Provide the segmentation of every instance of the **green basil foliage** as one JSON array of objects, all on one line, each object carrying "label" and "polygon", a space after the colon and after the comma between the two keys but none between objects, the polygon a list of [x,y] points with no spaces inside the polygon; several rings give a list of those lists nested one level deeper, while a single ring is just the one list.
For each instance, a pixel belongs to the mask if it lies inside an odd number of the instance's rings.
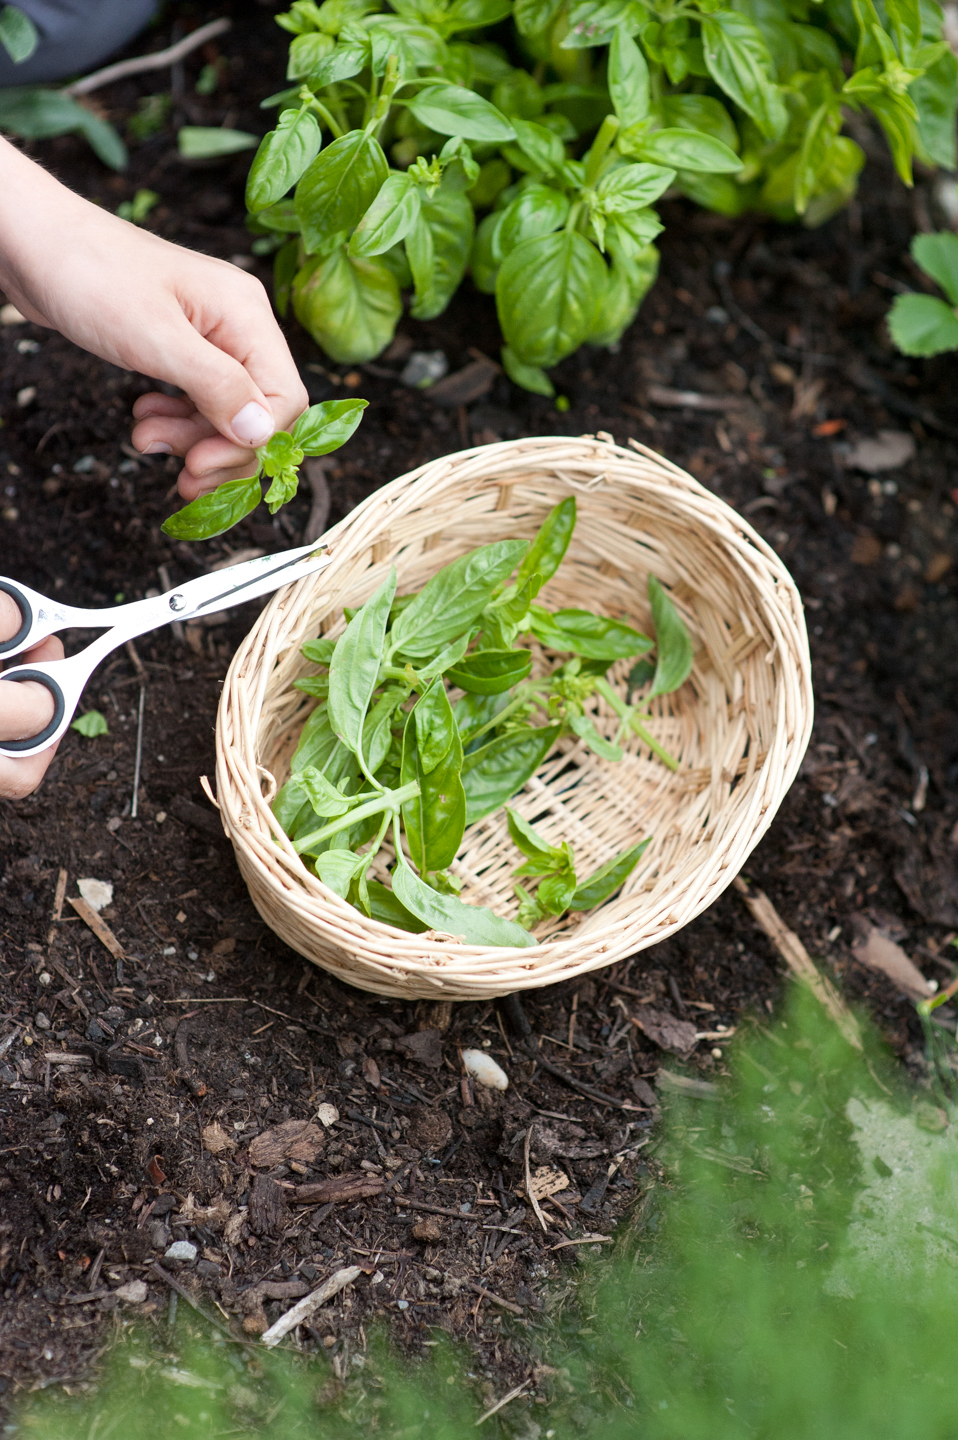
[{"label": "green basil foliage", "polygon": [[305,456],[320,456],[339,448],[357,428],[367,401],[359,399],[323,402],[312,406],[299,417],[291,432],[277,431],[266,444],[256,450],[258,465],[257,472],[248,477],[224,483],[215,490],[194,500],[166,520],[161,527],[165,533],[181,540],[206,540],[223,533],[253,511],[263,498],[261,480],[264,475],[271,481],[265,499],[271,514],[275,514],[283,504],[295,497],[298,486],[298,469]]},{"label": "green basil foliage", "polygon": [[918,266],[937,283],[948,299],[944,300],[931,295],[913,293],[898,295],[888,316],[888,327],[895,345],[907,355],[928,356],[958,349],[958,236],[949,231],[935,234],[920,234],[912,240],[911,253]]},{"label": "green basil foliage", "polygon": [[633,319],[658,270],[656,200],[669,188],[727,216],[753,211],[818,225],[851,199],[866,155],[843,130],[849,111],[867,112],[882,129],[900,177],[910,185],[913,160],[955,169],[958,60],[942,38],[942,10],[924,0],[534,0],[298,0],[276,20],[291,36],[287,88],[263,103],[280,111],[252,162],[246,198],[260,254],[275,248],[277,304],[284,314],[288,304],[334,361],[370,361],[390,343],[407,293],[415,318],[440,315],[469,269],[476,287],[495,296],[503,337],[502,365],[517,385],[547,395],[555,393],[547,371],[583,343],[614,345]]},{"label": "green basil foliage", "polygon": [[[295,685],[318,702],[304,726],[288,778],[273,803],[274,816],[325,885],[371,918],[414,933],[436,928],[476,945],[526,946],[536,943],[528,929],[543,918],[599,905],[621,886],[648,842],[625,851],[583,882],[577,878],[571,849],[547,844],[513,811],[508,811],[509,830],[528,858],[518,875],[538,881],[535,893],[521,890],[518,924],[459,899],[454,864],[466,827],[501,808],[522,790],[561,738],[575,737],[604,759],[621,760],[620,740],[628,728],[673,770],[678,764],[645,730],[643,701],[627,704],[605,675],[616,661],[655,652],[645,703],[685,683],[692,664],[691,640],[674,604],[656,580],[648,582],[656,640],[617,620],[576,609],[549,611],[534,599],[562,561],[576,525],[575,500],[569,497],[551,511],[533,541],[503,540],[475,549],[443,568],[416,594],[396,597],[396,571],[391,570],[364,605],[344,611],[348,624],[337,640],[325,635],[304,645],[303,654],[317,669]],[[619,721],[615,742],[596,727],[596,705],[605,701]],[[370,872],[377,853],[391,835],[394,849],[393,869]],[[544,673],[532,677],[533,653],[523,636],[547,651]]]}]

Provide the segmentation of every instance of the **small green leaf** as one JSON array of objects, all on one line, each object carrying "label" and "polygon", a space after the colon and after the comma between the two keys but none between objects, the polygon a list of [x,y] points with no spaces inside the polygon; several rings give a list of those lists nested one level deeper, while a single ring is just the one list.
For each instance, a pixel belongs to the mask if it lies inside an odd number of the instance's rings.
[{"label": "small green leaf", "polygon": [[648,699],[675,691],[686,681],[693,665],[693,648],[690,635],[670,597],[655,577],[650,574],[648,581],[648,590],[655,628],[657,660],[654,681]]},{"label": "small green leaf", "polygon": [[178,132],[178,151],[183,158],[194,159],[222,158],[245,150],[258,147],[261,138],[247,132],[217,127],[182,126]]},{"label": "small green leaf", "polygon": [[168,518],[161,527],[164,533],[178,540],[203,540],[212,538],[228,530],[256,508],[262,497],[259,474],[227,482],[208,494],[199,497]]},{"label": "small green leaf", "polygon": [[351,436],[358,426],[368,402],[362,398],[334,401],[325,401],[312,406],[301,415],[293,427],[292,438],[296,445],[308,456],[322,456],[342,446]]},{"label": "small green leaf", "polygon": [[619,746],[609,741],[600,734],[591,718],[584,714],[574,714],[568,715],[568,723],[572,729],[594,754],[608,761],[619,762],[624,754]]},{"label": "small green leaf", "polygon": [[252,213],[260,212],[283,198],[297,182],[320,151],[322,143],[320,126],[315,116],[308,110],[287,110],[280,115],[276,129],[268,133],[261,142],[248,176],[246,188],[246,205]]},{"label": "small green leaf", "polygon": [[897,296],[887,319],[888,328],[895,345],[906,355],[929,356],[958,349],[958,314],[944,300],[928,295],[906,294]]},{"label": "small green leaf", "polygon": [[420,765],[424,773],[429,775],[448,753],[458,733],[455,721],[441,678],[437,676],[428,687],[417,702],[412,712],[416,733]]},{"label": "small green leaf", "polygon": [[446,671],[446,676],[450,683],[466,691],[481,694],[497,694],[509,689],[525,678],[531,670],[532,656],[530,651],[522,649],[490,649],[477,651]]},{"label": "small green leaf", "polygon": [[86,738],[90,738],[109,733],[109,728],[104,716],[99,710],[92,709],[73,720],[70,728],[77,731]]},{"label": "small green leaf", "polygon": [[931,234],[919,234],[914,237],[911,244],[911,254],[920,267],[935,280],[945,293],[953,306],[958,306],[958,234],[948,231]]},{"label": "small green leaf", "polygon": [[519,850],[530,859],[549,863],[552,868],[565,863],[565,857],[562,851],[543,839],[531,824],[507,805],[505,809],[510,836]]},{"label": "small green leaf", "polygon": [[534,604],[530,609],[531,631],[541,644],[555,650],[572,653],[586,658],[611,662],[616,659],[640,654],[651,648],[653,643],[650,638],[619,621],[579,609],[566,609],[550,612]]},{"label": "small green leaf", "polygon": [[462,778],[467,804],[466,824],[472,824],[514,797],[542,764],[560,732],[562,726],[556,724],[541,727],[523,726],[512,729],[464,757]]},{"label": "small green leaf", "polygon": [[345,849],[329,849],[316,858],[314,862],[317,873],[324,884],[342,898],[346,898],[353,879],[366,863],[366,857]]},{"label": "small green leaf", "polygon": [[577,911],[591,909],[607,900],[625,881],[650,843],[652,836],[641,843],[622,852],[581,882],[569,903],[569,908]]},{"label": "small green leaf", "polygon": [[451,895],[440,895],[422,880],[404,863],[398,863],[392,874],[393,890],[400,902],[430,928],[462,937],[467,944],[526,948],[537,943],[520,925],[501,918],[487,908],[468,904]]},{"label": "small green leaf", "polygon": [[566,867],[554,874],[546,876],[539,885],[536,894],[536,899],[540,907],[549,914],[559,917],[568,907],[576,892],[576,875],[574,869]]},{"label": "small green leaf", "polygon": [[647,118],[650,104],[650,83],[648,67],[644,56],[640,48],[623,27],[617,27],[609,49],[608,64],[608,85],[613,107],[622,127],[638,124]]},{"label": "small green leaf", "polygon": [[501,357],[506,374],[518,386],[532,393],[540,394],[550,398],[555,397],[556,391],[545,370],[538,366],[521,362],[508,345],[501,348]]},{"label": "small green leaf", "polygon": [[697,130],[677,128],[660,129],[645,137],[636,149],[642,159],[681,170],[714,174],[733,173],[743,169],[743,161],[721,140]]},{"label": "small green leaf", "polygon": [[474,623],[497,588],[507,577],[526,553],[528,541],[505,540],[471,551],[438,572],[403,610],[393,625],[390,641],[393,652],[414,658],[432,656],[440,646],[446,645]]},{"label": "small green leaf", "polygon": [[344,744],[358,757],[366,712],[378,681],[387,621],[397,582],[395,569],[391,568],[387,577],[352,619],[337,644],[330,663],[328,707],[333,730]]},{"label": "small green leaf", "polygon": [[419,216],[422,199],[422,191],[407,173],[391,173],[387,177],[371,205],[359,222],[349,242],[348,253],[354,256],[375,256],[383,253],[406,238]]},{"label": "small green leaf", "polygon": [[0,41],[15,64],[19,64],[30,58],[38,46],[40,37],[36,26],[27,14],[18,7],[10,4],[5,4],[0,12]]},{"label": "small green leaf", "polygon": [[408,109],[423,126],[444,135],[458,136],[465,139],[496,144],[515,140],[515,130],[506,118],[489,102],[474,92],[455,85],[430,85],[408,102]]}]

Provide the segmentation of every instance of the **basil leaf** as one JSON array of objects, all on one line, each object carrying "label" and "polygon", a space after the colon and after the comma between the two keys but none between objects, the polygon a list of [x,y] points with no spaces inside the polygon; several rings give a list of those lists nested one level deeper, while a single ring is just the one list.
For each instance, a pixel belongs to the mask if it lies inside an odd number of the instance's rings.
[{"label": "basil leaf", "polygon": [[425,774],[430,774],[446,756],[458,735],[458,730],[441,678],[437,676],[418,700],[412,712],[415,727],[420,765]]},{"label": "basil leaf", "polygon": [[673,692],[687,680],[693,664],[693,648],[690,635],[671,599],[655,576],[649,575],[648,588],[656,634],[657,665],[652,688],[647,699]]},{"label": "basil leaf", "polygon": [[178,130],[177,138],[179,155],[188,159],[203,159],[220,158],[259,146],[260,137],[246,132],[218,127],[183,126]]},{"label": "basil leaf", "polygon": [[454,704],[453,711],[465,747],[469,745],[475,732],[492,720],[504,707],[508,702],[508,693],[491,696],[482,696],[468,692]]},{"label": "basil leaf", "polygon": [[268,477],[273,477],[288,469],[295,469],[302,461],[304,452],[296,443],[292,434],[285,431],[276,431],[264,447],[258,452],[264,472]]},{"label": "basil leaf", "polygon": [[630,212],[650,205],[665,192],[675,179],[675,170],[658,165],[637,163],[619,166],[604,176],[597,186],[597,194],[602,204],[603,212],[608,215]]},{"label": "basil leaf", "polygon": [[510,586],[484,610],[481,618],[483,630],[483,649],[511,649],[519,628],[527,614],[532,602],[544,583],[543,575],[536,572]]},{"label": "basil leaf", "polygon": [[436,675],[443,674],[450,667],[457,664],[465,654],[471,639],[471,634],[468,630],[448,645],[418,671],[421,680],[430,680]]},{"label": "basil leaf", "polygon": [[466,822],[470,824],[490,813],[510,799],[524,786],[542,763],[560,733],[561,725],[555,724],[541,727],[524,726],[512,729],[464,757],[462,779],[466,797]]},{"label": "basil leaf", "polygon": [[260,143],[249,173],[246,188],[246,205],[251,212],[256,213],[280,200],[297,182],[318,154],[322,144],[321,130],[316,117],[309,111],[286,110],[280,115],[276,129],[268,133]]},{"label": "basil leaf", "polygon": [[350,800],[331,784],[322,771],[314,766],[307,766],[297,771],[291,782],[298,786],[304,793],[315,813],[322,818],[335,818],[347,812],[350,807]]},{"label": "basil leaf", "polygon": [[577,348],[589,333],[607,281],[607,270],[597,250],[583,235],[572,229],[524,241],[503,259],[496,282],[497,309],[505,341],[522,364],[549,368]]},{"label": "basil leaf", "polygon": [[532,184],[523,189],[502,213],[497,237],[501,255],[506,255],[523,241],[552,233],[565,225],[571,205],[568,197],[550,186],[539,184]]},{"label": "basil leaf", "polygon": [[12,4],[4,4],[0,16],[0,41],[14,64],[19,64],[31,57],[39,43],[39,33],[32,19],[18,7]]},{"label": "basil leaf", "polygon": [[441,759],[427,772],[419,745],[418,728],[415,719],[418,704],[407,718],[403,737],[401,783],[418,782],[421,792],[402,806],[402,817],[410,856],[421,873],[443,869],[454,860],[462,840],[466,822],[466,801],[460,774],[463,762],[462,744],[441,679],[437,676],[434,708],[430,716],[432,723],[425,731],[431,757],[446,743],[447,747]]},{"label": "basil leaf", "polygon": [[349,79],[361,72],[365,65],[369,63],[370,47],[368,42],[347,41],[338,43],[333,51],[322,56],[308,73],[308,83],[314,92],[345,79]]},{"label": "basil leaf", "polygon": [[513,13],[516,26],[521,35],[528,36],[546,31],[552,24],[561,7],[562,0],[515,0]]},{"label": "basil leaf", "polygon": [[330,663],[328,705],[333,730],[347,747],[358,755],[367,709],[378,681],[388,617],[397,584],[395,568],[391,568],[388,576],[350,622],[337,644]]},{"label": "basil leaf", "polygon": [[506,211],[502,210],[486,215],[477,228],[469,263],[474,283],[481,292],[490,294],[494,292],[502,253],[499,243],[499,234]]},{"label": "basil leaf", "polygon": [[608,85],[613,107],[622,127],[637,124],[646,119],[650,106],[650,86],[648,66],[640,48],[623,28],[616,28],[608,54]]},{"label": "basil leaf", "polygon": [[271,515],[275,515],[282,505],[295,498],[298,488],[298,471],[294,468],[288,468],[277,471],[264,498]]},{"label": "basil leaf", "polygon": [[303,677],[293,682],[293,687],[308,695],[325,700],[328,698],[328,690],[329,686],[328,675]]},{"label": "basil leaf", "polygon": [[429,320],[442,313],[464,276],[473,240],[475,224],[473,207],[465,194],[444,189],[422,202],[419,219],[406,237],[406,250],[417,291],[409,312],[416,319]]},{"label": "basil leaf", "polygon": [[422,125],[443,135],[456,135],[468,140],[501,143],[515,139],[515,131],[510,123],[491,103],[472,91],[453,85],[430,85],[408,102],[408,109]]},{"label": "basil leaf", "polygon": [[370,918],[401,930],[413,933],[421,933],[429,928],[428,924],[414,916],[388,887],[373,879],[368,879],[367,886]]},{"label": "basil leaf", "polygon": [[368,402],[359,398],[336,401],[325,401],[312,406],[301,415],[293,427],[292,438],[297,446],[308,456],[319,456],[327,454],[343,445],[356,430]]},{"label": "basil leaf", "polygon": [[918,111],[917,129],[921,145],[932,163],[952,172],[958,167],[958,145],[956,141],[955,113],[958,96],[958,57],[949,53],[943,55],[920,76],[909,85],[908,92]]},{"label": "basil leaf", "polygon": [[886,320],[892,339],[899,350],[908,355],[929,356],[958,349],[958,316],[953,308],[940,299],[929,295],[906,294],[897,296]]},{"label": "basil leaf", "polygon": [[430,656],[474,623],[500,583],[507,578],[528,548],[528,541],[503,540],[467,553],[438,572],[399,615],[392,628],[390,643],[392,651],[413,658]]},{"label": "basil leaf", "polygon": [[569,652],[592,659],[608,661],[640,654],[651,648],[653,643],[650,638],[619,621],[579,609],[564,609],[552,613],[538,606],[531,606],[531,632],[541,644],[555,650]]},{"label": "basil leaf", "polygon": [[[512,117],[512,122],[516,135],[516,144],[508,147],[506,155],[520,169],[530,170],[526,160],[531,161],[532,173],[541,172],[547,175],[556,175],[566,158],[566,151],[561,139],[547,126],[531,120]],[[519,154],[514,154],[518,146]]]},{"label": "basil leaf", "polygon": [[654,676],[656,667],[654,662],[648,659],[643,659],[634,665],[627,676],[626,683],[629,691],[640,689],[646,685]]},{"label": "basil leaf", "polygon": [[548,862],[552,868],[565,863],[565,858],[562,852],[541,837],[531,824],[526,821],[514,810],[505,806],[507,822],[511,839],[520,851],[529,858],[534,860]]},{"label": "basil leaf", "polygon": [[539,366],[527,364],[519,360],[514,351],[508,346],[503,346],[500,352],[504,370],[513,383],[525,390],[552,398],[556,393],[555,388],[544,370]]},{"label": "basil leaf", "polygon": [[910,248],[912,257],[923,270],[934,279],[945,293],[953,306],[958,306],[958,235],[948,231],[933,234],[919,234],[913,238]]},{"label": "basil leaf", "polygon": [[760,31],[746,16],[730,9],[702,17],[702,40],[705,63],[714,81],[753,120],[766,138],[777,141],[783,135],[788,123],[788,113],[780,88],[775,82],[773,61]]},{"label": "basil leaf", "polygon": [[298,320],[332,359],[340,363],[362,363],[373,359],[389,344],[403,309],[397,279],[381,258],[363,259],[347,256],[344,248],[338,247],[328,258],[311,260],[297,275],[293,291],[294,311]]},{"label": "basil leaf", "polygon": [[226,482],[210,493],[199,497],[165,520],[161,527],[164,533],[178,540],[199,540],[212,538],[228,530],[256,508],[263,496],[258,475]]},{"label": "basil leaf", "polygon": [[536,893],[536,899],[540,907],[550,914],[558,917],[567,909],[576,892],[576,875],[574,870],[568,868],[542,879]]},{"label": "basil leaf", "polygon": [[741,143],[735,124],[724,105],[717,99],[708,95],[682,94],[664,97],[661,103],[662,116],[666,127],[696,130],[712,136],[737,153],[741,150]]},{"label": "basil leaf", "polygon": [[338,777],[330,763],[335,751],[340,747],[340,743],[332,728],[329,712],[325,705],[314,709],[308,718],[301,733],[299,743],[290,763],[292,775],[310,765],[323,771],[334,783]]},{"label": "basil leaf", "polygon": [[336,894],[343,898],[347,897],[352,881],[357,874],[368,862],[366,856],[358,855],[347,849],[337,848],[328,850],[316,858],[314,862],[316,871],[321,881]]},{"label": "basil leaf", "polygon": [[331,636],[321,636],[316,639],[305,642],[301,648],[301,652],[305,658],[316,664],[329,665],[336,642]]},{"label": "basil leaf", "polygon": [[392,742],[392,729],[395,713],[406,697],[407,692],[403,689],[388,689],[380,698],[365,718],[363,729],[362,747],[370,773],[375,775],[388,755]]},{"label": "basil leaf", "polygon": [[604,738],[597,729],[592,719],[584,714],[571,714],[568,718],[568,724],[577,736],[584,741],[588,748],[601,758],[613,762],[621,761],[623,753],[620,747]]},{"label": "basil leaf", "polygon": [[363,130],[354,130],[335,140],[314,159],[297,186],[295,203],[302,227],[303,242],[308,253],[318,251],[336,235],[353,228],[373,202],[388,174],[387,162],[378,141]]},{"label": "basil leaf", "polygon": [[387,177],[374,201],[360,221],[349,242],[349,254],[355,256],[374,256],[384,252],[404,239],[418,218],[421,205],[422,192],[407,173],[393,174]]},{"label": "basil leaf", "polygon": [[636,150],[642,159],[688,171],[712,173],[732,173],[744,169],[743,161],[722,141],[693,129],[668,128],[656,131],[643,138]]},{"label": "basil leaf", "polygon": [[327,56],[334,52],[335,41],[332,35],[317,30],[297,36],[290,44],[286,79],[291,80],[305,79]]},{"label": "basil leaf", "polygon": [[467,944],[526,948],[537,944],[534,938],[518,924],[501,918],[487,908],[468,904],[451,895],[440,895],[422,880],[405,863],[398,863],[392,874],[393,891],[402,904],[430,928],[462,937]]},{"label": "basil leaf", "polygon": [[455,666],[446,670],[446,676],[450,683],[468,692],[483,694],[496,694],[505,691],[525,678],[531,670],[532,656],[530,651],[521,649],[478,650]]},{"label": "basil leaf", "polygon": [[607,900],[622,884],[634,868],[653,838],[648,836],[643,842],[622,852],[583,880],[576,890],[568,905],[569,909],[578,911],[591,909]]},{"label": "basil leaf", "polygon": [[293,285],[299,266],[299,243],[297,239],[292,239],[280,247],[275,256],[273,272],[274,284],[274,298],[277,311],[282,318],[286,316]]}]

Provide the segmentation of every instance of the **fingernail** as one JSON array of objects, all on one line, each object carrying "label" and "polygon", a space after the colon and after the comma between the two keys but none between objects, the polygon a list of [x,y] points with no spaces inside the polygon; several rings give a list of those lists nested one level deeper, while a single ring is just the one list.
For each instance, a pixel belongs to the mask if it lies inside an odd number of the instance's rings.
[{"label": "fingernail", "polygon": [[172,454],[172,447],[165,442],[159,441],[153,441],[141,453],[146,455],[157,454]]},{"label": "fingernail", "polygon": [[265,443],[273,433],[275,428],[272,416],[258,402],[249,402],[232,418],[231,427],[235,436],[240,440],[253,445],[259,445]]}]

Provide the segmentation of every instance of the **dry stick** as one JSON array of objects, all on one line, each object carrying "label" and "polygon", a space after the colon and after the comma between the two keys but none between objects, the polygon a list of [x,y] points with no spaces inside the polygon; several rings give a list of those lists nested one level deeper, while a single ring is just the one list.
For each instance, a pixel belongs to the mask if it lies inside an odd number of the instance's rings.
[{"label": "dry stick", "polygon": [[863,1050],[862,1041],[858,1023],[831,982],[819,972],[798,936],[785,925],[772,903],[761,889],[751,891],[740,876],[732,882],[741,895],[753,918],[764,931],[798,980],[807,986],[815,997],[835,1022],[846,1041],[856,1049]]},{"label": "dry stick", "polygon": [[536,1217],[544,1233],[548,1230],[547,1223],[541,1209],[532,1184],[530,1169],[530,1152],[532,1129],[530,1125],[525,1134],[524,1149],[524,1169],[526,1193]]},{"label": "dry stick", "polygon": [[68,879],[68,873],[66,869],[61,867],[59,870],[51,919],[51,925],[48,933],[47,942],[48,946],[52,945],[56,934],[56,926],[61,920]]},{"label": "dry stick", "polygon": [[145,688],[141,686],[140,691],[134,777],[130,819],[136,819],[138,814],[138,796],[141,768],[145,698]]},{"label": "dry stick", "polygon": [[476,1222],[482,1219],[481,1215],[468,1212],[458,1212],[451,1209],[437,1206],[428,1203],[399,1196],[392,1196],[393,1203],[403,1207],[440,1215],[459,1220]]},{"label": "dry stick", "polygon": [[[70,897],[68,902],[80,918],[115,959],[123,960],[128,958],[124,948],[110,928],[88,902],[81,897]],[[71,980],[71,984],[77,982]]]},{"label": "dry stick", "polygon": [[464,1284],[477,1295],[506,1310],[521,1317],[524,1313],[520,1306],[499,1296],[488,1290],[478,1282],[467,1279]]},{"label": "dry stick", "polygon": [[353,1283],[364,1271],[361,1266],[344,1267],[337,1271],[312,1293],[301,1300],[275,1322],[261,1337],[261,1343],[271,1349],[288,1333],[298,1325],[310,1319],[318,1308],[348,1285]]},{"label": "dry stick", "polygon": [[499,1401],[485,1412],[475,1423],[476,1427],[481,1426],[484,1422],[526,1391],[532,1382],[527,1379],[508,1393]]},{"label": "dry stick", "polygon": [[175,64],[198,47],[231,28],[231,21],[224,17],[200,27],[176,43],[164,50],[118,62],[91,73],[63,89],[62,93],[69,95],[82,95],[127,76]]}]

